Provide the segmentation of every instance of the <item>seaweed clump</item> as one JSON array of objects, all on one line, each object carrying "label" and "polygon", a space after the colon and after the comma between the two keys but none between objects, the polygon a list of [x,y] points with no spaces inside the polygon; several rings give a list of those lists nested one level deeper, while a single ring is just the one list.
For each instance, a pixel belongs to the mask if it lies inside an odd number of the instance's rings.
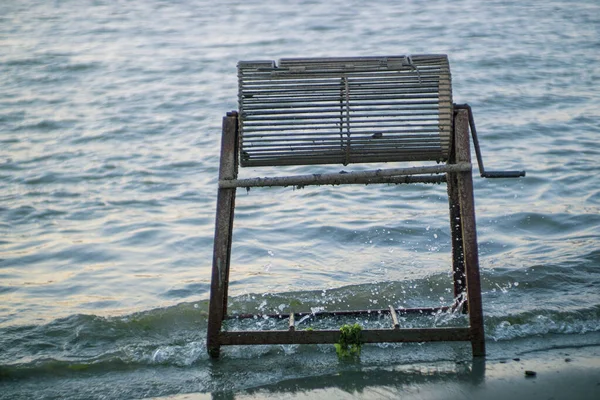
[{"label": "seaweed clump", "polygon": [[362,327],[357,323],[351,325],[345,324],[340,329],[340,337],[338,343],[335,343],[336,352],[339,359],[352,358],[356,358],[360,356],[361,348],[361,333]]}]

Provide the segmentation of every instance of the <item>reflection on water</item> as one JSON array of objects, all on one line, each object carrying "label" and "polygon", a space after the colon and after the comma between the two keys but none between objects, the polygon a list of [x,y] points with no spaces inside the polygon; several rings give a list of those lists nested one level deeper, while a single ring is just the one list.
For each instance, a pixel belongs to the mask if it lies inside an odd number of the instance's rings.
[{"label": "reflection on water", "polygon": [[347,394],[348,398],[361,397],[394,398],[405,396],[416,396],[430,385],[435,386],[436,383],[446,383],[445,387],[438,387],[440,395],[456,386],[464,390],[472,391],[479,385],[483,384],[485,380],[485,367],[486,363],[484,358],[476,358],[471,361],[466,361],[458,363],[440,363],[433,365],[418,365],[395,367],[384,369],[379,368],[354,371],[347,371],[336,374],[284,381],[247,390],[239,395],[229,392],[220,392],[211,394],[213,399],[241,399],[254,396],[264,398],[275,398],[282,396],[309,394],[314,397],[324,396],[338,398],[342,394]]}]

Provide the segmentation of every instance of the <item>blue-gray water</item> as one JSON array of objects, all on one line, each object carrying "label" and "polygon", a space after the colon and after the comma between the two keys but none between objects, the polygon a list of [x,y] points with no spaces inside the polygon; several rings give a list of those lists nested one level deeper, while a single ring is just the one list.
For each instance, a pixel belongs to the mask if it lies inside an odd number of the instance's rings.
[{"label": "blue-gray water", "polygon": [[[210,363],[204,348],[213,233],[221,116],[236,107],[236,62],[245,59],[274,59],[297,56],[345,56],[449,53],[455,101],[473,106],[487,169],[526,169],[528,177],[517,180],[474,180],[489,358],[560,346],[600,344],[600,147],[597,142],[600,125],[600,6],[596,0],[564,1],[287,1],[283,2],[182,0],[176,1],[2,1],[0,5],[0,398],[136,398],[187,392],[229,392],[292,379],[391,365],[469,359],[470,347],[460,344],[365,346],[359,365],[339,363],[332,346],[279,346],[225,349],[222,362]],[[449,236],[445,187],[437,185],[252,190],[238,193],[230,291],[233,311],[287,311],[290,306],[333,309],[446,304],[451,302]],[[425,322],[436,325],[453,324],[460,316],[438,315]],[[276,170],[241,170],[243,177],[270,175]],[[284,173],[306,173],[314,169],[295,166]],[[251,327],[274,322],[250,321]]]}]

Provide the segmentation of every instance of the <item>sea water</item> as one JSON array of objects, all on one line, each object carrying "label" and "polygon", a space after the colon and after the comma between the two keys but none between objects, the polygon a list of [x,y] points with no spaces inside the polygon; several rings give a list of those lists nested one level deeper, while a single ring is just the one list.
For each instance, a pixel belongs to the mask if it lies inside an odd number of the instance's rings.
[{"label": "sea water", "polygon": [[[297,378],[320,377],[330,373],[427,362],[469,360],[469,344],[365,345],[358,365],[338,362],[333,346],[269,346],[224,348],[221,362],[211,363],[205,351],[208,302],[222,115],[237,108],[236,61],[290,57],[399,55],[437,53],[449,54],[455,103],[468,102],[473,108],[487,169],[525,169],[528,177],[512,180],[474,179],[488,358],[571,345],[600,344],[600,148],[598,141],[600,114],[600,7],[597,1],[309,1],[207,1],[7,0],[0,3],[0,398],[137,398],[189,392],[228,393]],[[453,302],[447,193],[444,185],[371,186],[255,189],[238,192],[233,245],[230,292],[231,312],[269,313],[320,310],[448,305]],[[312,168],[284,168],[241,170],[241,177],[309,173]],[[463,322],[460,315],[438,314],[424,321],[431,326],[452,326]],[[245,322],[248,329],[275,326],[278,322],[259,318]],[[404,327],[423,323],[404,319]]]}]

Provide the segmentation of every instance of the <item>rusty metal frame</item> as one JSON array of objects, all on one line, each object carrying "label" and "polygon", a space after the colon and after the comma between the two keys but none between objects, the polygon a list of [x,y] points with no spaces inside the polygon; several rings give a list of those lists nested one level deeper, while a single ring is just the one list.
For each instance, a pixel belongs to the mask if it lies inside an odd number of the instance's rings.
[{"label": "rusty metal frame", "polygon": [[[455,301],[451,306],[426,308],[393,308],[378,310],[359,310],[320,312],[318,316],[341,315],[357,315],[375,313],[390,316],[390,329],[365,329],[361,331],[361,343],[393,342],[458,341],[471,342],[473,356],[485,356],[485,345],[479,269],[469,136],[469,110],[457,108],[454,113],[451,153],[446,167],[436,167],[435,171],[402,169],[394,172],[380,172],[365,176],[355,176],[356,179],[342,178],[346,180],[335,184],[369,183],[447,182],[448,191],[452,245],[452,264]],[[289,319],[288,330],[243,331],[224,331],[222,327],[223,321],[230,318],[252,318],[254,314],[227,315],[227,304],[232,234],[235,204],[236,187],[255,186],[276,186],[324,184],[320,177],[288,177],[295,179],[281,181],[260,179],[237,181],[238,157],[238,113],[233,111],[224,116],[219,180],[207,339],[207,350],[211,357],[218,358],[221,346],[229,345],[337,343],[340,337],[340,330],[324,330],[296,331],[294,323],[295,319],[311,313],[296,313],[272,315],[267,316]],[[469,326],[460,328],[400,328],[396,314],[420,313],[425,314],[458,309],[469,315]],[[426,174],[445,174],[431,176]]]}]

